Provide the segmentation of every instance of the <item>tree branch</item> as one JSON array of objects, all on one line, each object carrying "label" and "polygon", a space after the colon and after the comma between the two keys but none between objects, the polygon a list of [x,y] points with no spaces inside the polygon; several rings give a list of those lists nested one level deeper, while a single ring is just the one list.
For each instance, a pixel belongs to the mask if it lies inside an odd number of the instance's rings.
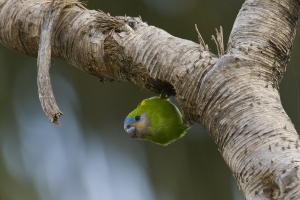
[{"label": "tree branch", "polygon": [[[71,63],[87,73],[101,78],[125,80],[158,93],[163,90],[169,95],[175,95],[187,119],[200,123],[208,130],[216,142],[222,155],[231,169],[247,199],[300,199],[299,165],[300,157],[298,136],[293,125],[282,107],[277,89],[289,59],[299,14],[299,1],[293,0],[276,1],[272,0],[247,0],[240,11],[231,33],[226,54],[222,56],[223,49],[219,47],[219,58],[207,50],[204,40],[199,37],[200,45],[193,42],[174,37],[162,30],[144,23],[140,18],[124,17],[113,17],[101,12],[85,10],[75,4],[63,10],[57,23],[52,36],[52,57],[59,58]],[[0,41],[7,46],[19,52],[32,56],[37,56],[42,19],[45,14],[50,2],[45,0],[29,0],[25,1],[9,0],[2,4],[0,8]],[[216,41],[222,41],[218,36]]]}]

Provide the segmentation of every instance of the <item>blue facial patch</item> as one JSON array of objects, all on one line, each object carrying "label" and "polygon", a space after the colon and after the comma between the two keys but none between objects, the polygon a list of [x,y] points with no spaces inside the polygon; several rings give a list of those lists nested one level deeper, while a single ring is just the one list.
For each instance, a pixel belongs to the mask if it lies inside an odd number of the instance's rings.
[{"label": "blue facial patch", "polygon": [[134,118],[130,117],[127,117],[124,122],[124,129],[126,129],[127,125],[131,124],[135,122],[136,122]]}]

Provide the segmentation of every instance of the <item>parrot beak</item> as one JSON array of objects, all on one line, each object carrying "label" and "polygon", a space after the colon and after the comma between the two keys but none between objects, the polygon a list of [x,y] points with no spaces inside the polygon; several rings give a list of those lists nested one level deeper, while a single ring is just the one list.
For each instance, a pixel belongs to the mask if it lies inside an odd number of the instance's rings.
[{"label": "parrot beak", "polygon": [[127,125],[127,128],[126,126],[125,130],[132,138],[136,138],[137,134],[136,136],[136,128],[133,126]]}]

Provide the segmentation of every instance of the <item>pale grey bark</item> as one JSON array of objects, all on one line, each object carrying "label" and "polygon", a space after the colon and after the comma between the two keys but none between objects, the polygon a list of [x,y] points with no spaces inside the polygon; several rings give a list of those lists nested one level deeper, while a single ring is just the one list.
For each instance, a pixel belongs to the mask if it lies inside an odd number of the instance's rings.
[{"label": "pale grey bark", "polygon": [[[142,22],[140,18],[122,17],[112,17],[102,12],[84,10],[75,3],[64,9],[55,28],[52,38],[52,57],[63,59],[84,71],[90,74],[101,78],[125,80],[158,93],[163,90],[170,95],[176,95],[178,101],[188,119],[201,124],[209,131],[217,144],[222,155],[232,171],[247,199],[300,199],[300,173],[299,168],[300,156],[298,135],[293,125],[282,107],[277,87],[284,74],[286,65],[289,60],[299,14],[300,2],[295,0],[247,0],[242,7],[238,15],[229,39],[228,49],[224,55],[218,57],[210,52],[202,45],[172,36],[160,29]],[[0,41],[10,48],[30,56],[37,56],[41,23],[50,2],[45,0],[9,0],[0,2]]]}]

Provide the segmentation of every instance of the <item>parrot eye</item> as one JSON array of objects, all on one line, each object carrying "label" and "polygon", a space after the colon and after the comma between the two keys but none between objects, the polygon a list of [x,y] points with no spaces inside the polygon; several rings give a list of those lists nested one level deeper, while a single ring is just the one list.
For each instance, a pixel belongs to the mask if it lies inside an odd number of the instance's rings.
[{"label": "parrot eye", "polygon": [[136,122],[140,120],[140,116],[135,116],[135,120]]}]

